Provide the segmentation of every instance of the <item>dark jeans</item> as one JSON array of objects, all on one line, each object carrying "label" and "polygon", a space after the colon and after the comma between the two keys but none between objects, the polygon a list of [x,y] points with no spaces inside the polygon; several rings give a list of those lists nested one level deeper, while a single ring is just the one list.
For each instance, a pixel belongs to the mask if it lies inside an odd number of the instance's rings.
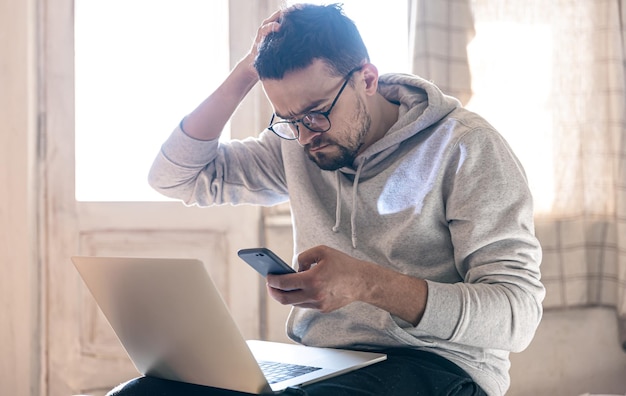
[{"label": "dark jeans", "polygon": [[[387,360],[349,373],[298,388],[289,388],[279,394],[286,396],[319,396],[323,395],[342,396],[401,396],[406,395],[443,396],[486,396],[483,390],[458,366],[439,356],[428,352],[400,349],[382,351],[388,354]],[[108,394],[109,396],[241,396],[243,393],[149,377],[140,377],[117,387]]]}]

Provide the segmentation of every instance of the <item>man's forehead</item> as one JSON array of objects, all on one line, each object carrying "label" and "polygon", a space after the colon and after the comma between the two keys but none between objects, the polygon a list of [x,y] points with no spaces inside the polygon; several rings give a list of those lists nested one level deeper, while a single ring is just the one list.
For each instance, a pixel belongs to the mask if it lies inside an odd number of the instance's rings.
[{"label": "man's forehead", "polygon": [[337,81],[328,72],[326,68],[316,67],[312,65],[307,68],[285,74],[284,78],[279,80],[275,79],[267,79],[261,81],[264,90],[277,115],[282,118],[292,118],[296,116],[312,110],[329,101],[336,90]]},{"label": "man's forehead", "polygon": [[274,94],[267,93],[268,98],[273,108],[275,114],[279,117],[285,119],[294,119],[301,118],[303,115],[312,111],[318,111],[332,100],[332,91],[328,91],[326,94],[317,87],[313,93],[313,89],[305,90],[288,94],[282,94],[278,93]]}]

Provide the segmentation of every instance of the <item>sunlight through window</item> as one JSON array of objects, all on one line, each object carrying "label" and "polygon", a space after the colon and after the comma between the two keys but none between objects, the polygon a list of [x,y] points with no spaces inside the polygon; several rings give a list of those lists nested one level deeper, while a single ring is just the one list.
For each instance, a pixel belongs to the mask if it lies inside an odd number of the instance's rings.
[{"label": "sunlight through window", "polygon": [[[406,0],[387,0],[383,3],[379,0],[344,0],[337,2],[343,4],[344,13],[354,21],[367,47],[371,62],[378,68],[379,74],[390,73],[410,73],[408,45],[408,8]],[[323,4],[333,3],[325,0],[306,0],[310,3]],[[300,2],[291,0],[287,3],[292,4]]]},{"label": "sunlight through window", "polygon": [[[75,0],[75,62],[76,200],[83,201],[161,201],[168,199],[153,191],[147,184],[147,174],[159,147],[183,116],[197,106],[223,79],[229,71],[228,0]],[[368,47],[371,59],[381,73],[409,71],[407,5],[405,0],[388,0],[382,8],[379,1],[365,0],[344,0],[345,13],[355,21]],[[230,136],[226,130],[223,137]]]},{"label": "sunlight through window", "polygon": [[468,48],[472,78],[473,96],[467,107],[484,117],[505,137],[524,166],[534,198],[536,212],[549,211],[554,201],[552,163],[553,144],[552,139],[552,119],[550,98],[552,86],[552,33],[548,27],[543,26],[518,24],[506,22],[475,24],[476,35]]},{"label": "sunlight through window", "polygon": [[148,170],[160,146],[185,114],[189,112],[217,86],[228,72],[228,0],[75,0],[75,73],[76,199],[80,201],[152,201],[166,199],[149,188],[147,182]]}]

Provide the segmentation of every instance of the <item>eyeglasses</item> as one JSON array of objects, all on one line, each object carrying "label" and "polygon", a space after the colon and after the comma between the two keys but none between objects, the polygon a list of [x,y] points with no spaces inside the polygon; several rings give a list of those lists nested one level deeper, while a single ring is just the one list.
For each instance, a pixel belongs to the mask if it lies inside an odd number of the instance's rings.
[{"label": "eyeglasses", "polygon": [[362,69],[360,65],[359,67],[352,70],[346,75],[344,82],[328,110],[323,112],[318,111],[314,111],[304,114],[302,118],[295,120],[287,120],[280,118],[274,113],[267,128],[280,137],[287,140],[295,140],[299,138],[300,133],[298,124],[300,123],[313,132],[321,133],[329,131],[331,126],[329,115],[349,81],[353,73]]}]

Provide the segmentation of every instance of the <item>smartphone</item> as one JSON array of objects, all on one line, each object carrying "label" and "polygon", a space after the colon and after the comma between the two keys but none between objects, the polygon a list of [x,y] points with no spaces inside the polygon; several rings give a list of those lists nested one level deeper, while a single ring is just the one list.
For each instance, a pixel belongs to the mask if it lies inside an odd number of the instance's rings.
[{"label": "smartphone", "polygon": [[273,252],[266,248],[250,248],[246,249],[238,250],[238,256],[252,267],[264,277],[268,274],[280,274],[295,273],[296,271]]}]

